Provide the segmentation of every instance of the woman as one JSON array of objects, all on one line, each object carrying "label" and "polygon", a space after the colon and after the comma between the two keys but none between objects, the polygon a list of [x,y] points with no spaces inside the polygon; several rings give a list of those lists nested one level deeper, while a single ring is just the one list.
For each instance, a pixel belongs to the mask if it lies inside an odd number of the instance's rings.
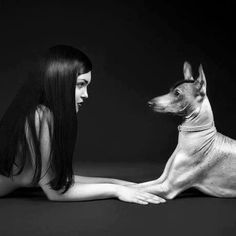
[{"label": "woman", "polygon": [[115,197],[123,201],[141,204],[156,203],[164,202],[164,200],[154,195],[129,187],[132,183],[116,179],[84,177],[73,174],[72,159],[77,133],[77,118],[76,114],[79,110],[81,105],[88,96],[87,91],[87,87],[91,81],[91,76],[92,64],[86,55],[79,50],[70,46],[62,45],[58,45],[51,48],[41,55],[33,67],[28,79],[21,88],[0,122],[0,196],[3,196],[20,187],[26,187],[37,186],[41,187],[49,200],[56,201],[76,201],[96,199],[111,198]]}]

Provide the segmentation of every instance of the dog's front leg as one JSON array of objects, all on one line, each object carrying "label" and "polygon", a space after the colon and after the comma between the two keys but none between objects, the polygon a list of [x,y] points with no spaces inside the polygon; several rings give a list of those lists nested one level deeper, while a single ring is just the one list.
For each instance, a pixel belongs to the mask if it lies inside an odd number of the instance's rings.
[{"label": "dog's front leg", "polygon": [[174,152],[173,152],[171,156],[168,160],[166,164],[163,172],[159,178],[154,180],[141,183],[137,184],[141,187],[147,187],[161,183],[164,181],[165,181],[166,177],[167,177],[172,165],[172,164],[177,152],[178,152],[178,148],[177,146]]},{"label": "dog's front leg", "polygon": [[197,177],[199,173],[199,168],[196,168],[191,161],[191,158],[185,153],[179,150],[171,159],[170,163],[163,177],[162,181],[156,180],[143,183],[135,185],[134,187],[144,191],[146,191],[167,199],[171,199],[175,197],[179,193],[192,186],[196,181]]},{"label": "dog's front leg", "polygon": [[[164,182],[158,184],[154,184],[147,186],[143,186],[139,184],[135,185],[134,188],[136,188],[140,190],[154,194],[165,199],[173,199],[180,191],[176,188],[173,187],[168,181],[164,181]],[[150,183],[152,182],[154,181],[150,181]]]},{"label": "dog's front leg", "polygon": [[159,184],[154,185],[142,188],[140,189],[146,192],[148,192],[156,195],[161,197],[165,199],[172,199],[177,195],[184,190],[184,188],[180,186],[174,184],[167,181],[165,181]]},{"label": "dog's front leg", "polygon": [[197,169],[191,168],[188,170],[185,169],[181,174],[181,169],[177,168],[172,168],[169,173],[169,174],[166,178],[162,183],[153,184],[148,186],[137,186],[140,190],[148,192],[164,198],[167,199],[172,199],[177,195],[187,189],[193,186],[196,181],[199,172]]}]

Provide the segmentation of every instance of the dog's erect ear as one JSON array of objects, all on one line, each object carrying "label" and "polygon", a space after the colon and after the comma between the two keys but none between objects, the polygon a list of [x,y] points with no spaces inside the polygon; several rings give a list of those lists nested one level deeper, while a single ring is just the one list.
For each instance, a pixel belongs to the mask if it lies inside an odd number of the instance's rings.
[{"label": "dog's erect ear", "polygon": [[187,62],[184,62],[183,69],[184,79],[187,80],[193,80],[192,73],[191,65]]},{"label": "dog's erect ear", "polygon": [[206,85],[206,80],[202,65],[200,65],[199,68],[199,75],[195,82],[197,89],[200,94],[204,96],[206,95],[206,89],[207,83]]}]

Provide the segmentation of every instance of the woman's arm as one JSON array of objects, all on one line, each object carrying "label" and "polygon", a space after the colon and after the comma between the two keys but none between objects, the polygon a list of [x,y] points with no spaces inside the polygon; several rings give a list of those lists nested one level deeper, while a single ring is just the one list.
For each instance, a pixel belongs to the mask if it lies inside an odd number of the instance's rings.
[{"label": "woman's arm", "polygon": [[126,181],[118,179],[110,178],[96,177],[92,177],[82,176],[74,175],[74,180],[76,183],[87,184],[104,183],[110,184],[114,184],[126,186],[132,185],[137,183]]},{"label": "woman's arm", "polygon": [[122,201],[133,203],[142,204],[154,203],[155,204],[161,203],[166,201],[161,198],[152,194],[144,192],[131,188],[119,185],[111,184],[84,184],[74,183],[69,189],[66,193],[62,194],[58,191],[51,189],[49,185],[44,183],[41,181],[40,185],[45,193],[49,200],[54,201],[81,201],[98,199],[113,198],[117,198]]},{"label": "woman's arm", "polygon": [[[89,184],[85,183],[83,184],[76,182],[63,194],[59,191],[53,190],[48,183],[50,182],[53,176],[49,168],[48,169],[49,165],[50,147],[51,149],[48,123],[44,121],[44,116],[41,125],[40,147],[42,162],[42,169],[41,178],[39,182],[39,185],[47,196],[49,200],[56,201],[78,201],[98,199],[111,198],[117,198],[120,200],[127,202],[131,202],[140,204],[157,203],[163,202],[164,200],[152,194],[148,193],[132,188],[115,184],[111,184],[99,183]],[[36,121],[37,123],[37,116]]]}]

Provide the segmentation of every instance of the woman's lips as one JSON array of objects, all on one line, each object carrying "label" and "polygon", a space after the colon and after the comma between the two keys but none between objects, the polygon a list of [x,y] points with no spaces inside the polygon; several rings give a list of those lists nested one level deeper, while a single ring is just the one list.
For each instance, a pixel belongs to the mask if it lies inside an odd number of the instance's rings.
[{"label": "woman's lips", "polygon": [[82,103],[77,103],[77,111],[82,105]]}]

